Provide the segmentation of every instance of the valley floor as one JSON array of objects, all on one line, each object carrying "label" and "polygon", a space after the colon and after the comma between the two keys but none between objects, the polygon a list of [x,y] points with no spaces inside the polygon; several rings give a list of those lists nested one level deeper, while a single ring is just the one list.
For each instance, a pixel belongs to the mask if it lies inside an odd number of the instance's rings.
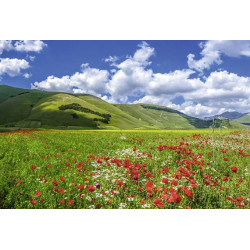
[{"label": "valley floor", "polygon": [[0,208],[134,208],[143,209],[152,208],[249,208],[250,194],[249,160],[250,154],[250,132],[246,130],[216,130],[207,129],[201,130],[101,130],[70,131],[62,130],[43,130],[39,131],[27,130],[14,131],[0,134]]}]

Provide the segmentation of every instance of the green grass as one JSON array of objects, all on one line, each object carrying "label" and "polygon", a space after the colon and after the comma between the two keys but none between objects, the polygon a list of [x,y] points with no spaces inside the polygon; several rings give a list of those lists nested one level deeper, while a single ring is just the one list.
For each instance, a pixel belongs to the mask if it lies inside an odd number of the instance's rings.
[{"label": "green grass", "polygon": [[[74,127],[74,129],[98,129],[133,129],[137,130],[144,129],[185,129],[208,128],[212,125],[212,121],[206,121],[188,116],[175,110],[157,105],[139,104],[121,104],[113,105],[95,96],[84,94],[74,94],[22,89],[15,88],[3,85],[0,85],[0,126],[12,128],[44,128],[67,129]],[[237,128],[242,129],[247,127],[234,121],[224,121],[216,120],[217,127],[224,126],[228,128]],[[68,105],[74,103],[78,104],[82,107],[97,112],[93,114],[72,109],[60,110],[59,107],[63,105]],[[112,115],[108,123],[100,121],[100,116],[96,115],[99,113]]]},{"label": "green grass", "polygon": [[[0,208],[121,208],[187,208],[249,208],[250,191],[249,166],[249,158],[250,132],[243,130],[239,131],[226,129],[201,130],[137,130],[101,130],[65,131],[61,130],[27,131],[0,134]],[[192,191],[192,197],[188,197],[184,190]],[[179,167],[189,171],[186,176]],[[237,174],[231,170],[233,166],[237,167]],[[149,183],[153,183],[154,188],[146,188]],[[162,182],[163,178],[167,179],[168,183]],[[227,197],[232,198],[235,202],[229,201]],[[224,177],[228,177],[226,181],[222,181]],[[139,177],[134,179],[135,174]],[[180,198],[176,199],[177,193]],[[177,181],[177,185],[172,181]]]},{"label": "green grass", "polygon": [[250,125],[250,114],[248,114],[244,116],[235,120],[235,121],[239,123],[246,124]]}]

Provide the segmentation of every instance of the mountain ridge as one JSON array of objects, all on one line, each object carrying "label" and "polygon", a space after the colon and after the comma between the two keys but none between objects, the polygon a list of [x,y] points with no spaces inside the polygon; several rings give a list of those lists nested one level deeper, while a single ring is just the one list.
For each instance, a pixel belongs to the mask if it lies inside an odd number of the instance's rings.
[{"label": "mountain ridge", "polygon": [[[25,89],[17,88],[6,85],[0,85],[0,126],[7,128],[46,128],[69,129],[184,129],[207,128],[212,125],[212,121],[207,121],[197,118],[189,116],[181,112],[164,106],[148,104],[111,104],[93,95],[87,94],[75,94],[60,92],[51,92],[34,89]],[[236,122],[216,120],[215,126],[225,126],[229,128],[244,128],[245,126]]]}]

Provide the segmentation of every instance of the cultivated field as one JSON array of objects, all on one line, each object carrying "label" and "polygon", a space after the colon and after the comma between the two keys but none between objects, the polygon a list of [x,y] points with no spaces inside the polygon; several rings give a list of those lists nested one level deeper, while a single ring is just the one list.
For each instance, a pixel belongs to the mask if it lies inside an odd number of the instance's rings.
[{"label": "cultivated field", "polygon": [[95,131],[20,131],[0,134],[0,208],[7,208],[249,208],[250,194],[249,160],[250,152],[250,132],[229,130],[223,131],[202,130],[182,131]]}]

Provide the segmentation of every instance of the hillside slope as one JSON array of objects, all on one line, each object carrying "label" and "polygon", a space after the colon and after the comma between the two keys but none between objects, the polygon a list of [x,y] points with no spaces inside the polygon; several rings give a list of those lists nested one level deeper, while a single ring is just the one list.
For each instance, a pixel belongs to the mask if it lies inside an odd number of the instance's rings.
[{"label": "hillside slope", "polygon": [[[207,128],[212,125],[212,121],[206,121],[188,116],[178,111],[165,107],[157,105],[139,104],[111,104],[95,96],[86,94],[75,94],[55,92],[50,92],[35,90],[15,88],[4,85],[0,85],[0,126],[4,127],[25,128],[46,128],[69,129],[163,129],[184,129]],[[216,120],[216,126],[224,126],[230,128],[244,128],[244,125],[234,122],[228,120],[224,121]]]},{"label": "hillside slope", "polygon": [[250,113],[248,113],[243,116],[237,119],[235,119],[235,121],[240,123],[243,124],[250,125]]}]

